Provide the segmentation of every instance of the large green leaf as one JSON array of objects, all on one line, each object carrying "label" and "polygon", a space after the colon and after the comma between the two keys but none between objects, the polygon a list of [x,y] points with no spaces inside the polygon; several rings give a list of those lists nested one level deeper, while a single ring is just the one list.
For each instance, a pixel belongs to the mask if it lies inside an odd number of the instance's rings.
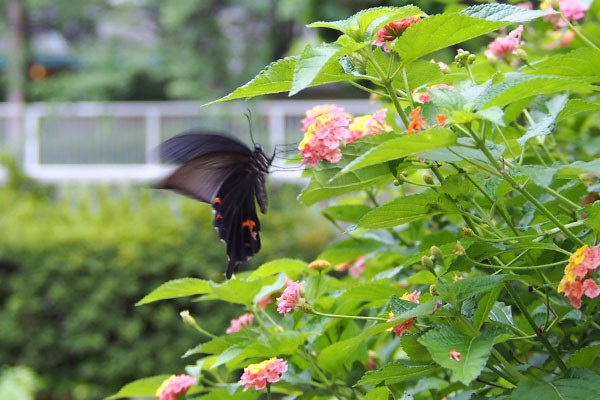
[{"label": "large green leaf", "polygon": [[[473,159],[488,162],[486,155],[481,150],[477,149],[471,148],[474,144],[473,140],[469,138],[461,137],[457,141],[457,143],[463,146],[451,146],[447,148],[442,148],[417,154],[418,157],[433,161],[460,162],[464,159],[470,160]],[[488,149],[497,160],[504,154],[505,146],[494,143],[488,140],[485,144]]]},{"label": "large green leaf", "polygon": [[572,368],[577,367],[587,368],[591,367],[596,358],[600,355],[600,344],[593,345],[587,346],[578,350],[571,355],[566,364],[568,368]]},{"label": "large green leaf", "polygon": [[[430,84],[442,76],[442,72],[438,64],[423,60],[418,60],[406,66],[406,76],[411,91],[423,85]],[[404,77],[400,72],[394,79],[395,84],[394,86],[398,88],[405,88]]]},{"label": "large green leaf", "polygon": [[554,400],[588,400],[598,398],[598,393],[600,393],[600,377],[594,372],[587,370],[575,370],[575,372],[571,371],[571,377],[563,378],[550,382],[524,380],[520,382],[512,394],[512,400],[529,400],[533,399]]},{"label": "large green leaf", "polygon": [[502,285],[499,285],[480,298],[477,305],[477,309],[473,317],[473,321],[477,329],[480,329],[481,327],[488,317],[488,316],[496,303],[496,301],[502,289]]},{"label": "large green leaf", "polygon": [[229,280],[221,284],[218,284],[211,282],[212,290],[210,294],[204,298],[206,299],[217,299],[232,303],[247,305],[251,304],[254,298],[264,285],[272,284],[277,278],[271,275],[270,277],[254,279],[255,280],[233,279]]},{"label": "large green leaf", "polygon": [[366,400],[389,400],[390,395],[390,391],[387,387],[383,386],[384,387],[378,387],[373,390],[370,390],[364,398]]},{"label": "large green leaf", "polygon": [[300,58],[296,64],[289,96],[291,96],[310,85],[315,81],[322,71],[328,72],[325,68],[328,64],[335,63],[340,58],[370,44],[367,42],[357,43],[345,35],[335,43],[327,43],[319,47],[312,47],[309,43],[305,48]]},{"label": "large green leaf", "polygon": [[584,221],[586,225],[594,230],[598,234],[600,234],[600,201],[597,201],[588,205],[584,208],[583,213],[588,217]]},{"label": "large green leaf", "polygon": [[473,296],[491,291],[498,287],[506,279],[507,275],[497,275],[470,277],[462,279],[456,282],[448,283],[443,283],[436,285],[436,292],[446,301],[454,304],[457,302],[461,302]]},{"label": "large green leaf", "polygon": [[[434,361],[443,367],[450,369],[453,374],[453,379],[468,385],[479,376],[486,363],[499,332],[495,330],[491,330],[474,337],[469,336],[449,326],[441,325],[429,331],[423,335],[419,341],[428,349]],[[450,350],[454,350],[462,354],[458,362],[450,357]]]},{"label": "large green leaf", "polygon": [[557,123],[572,116],[582,112],[595,111],[600,111],[600,103],[595,103],[580,99],[569,99],[566,105],[557,117]]},{"label": "large green leaf", "polygon": [[368,384],[374,386],[383,381],[388,385],[412,379],[420,378],[433,372],[438,368],[435,364],[422,364],[404,360],[398,360],[389,363],[377,370],[373,371],[369,371],[359,380],[357,384]]},{"label": "large green leaf", "polygon": [[425,151],[428,151],[456,144],[457,136],[453,131],[443,128],[434,128],[429,130],[411,135],[402,135],[390,140],[384,142],[368,151],[355,159],[343,168],[340,173],[343,174],[369,166],[397,159]]},{"label": "large green leaf", "polygon": [[502,107],[506,105],[522,99],[541,94],[552,94],[569,90],[590,90],[591,86],[584,82],[569,77],[565,77],[544,75],[528,75],[520,73],[507,73],[504,77],[504,81],[492,87],[482,96],[477,100],[477,106],[484,108],[496,106]]},{"label": "large green leaf", "polygon": [[457,13],[448,13],[432,16],[410,26],[397,40],[392,48],[400,54],[405,65],[423,56],[433,52],[494,31],[509,24],[511,22],[499,21],[490,21]]},{"label": "large green leaf", "polygon": [[554,11],[530,10],[507,4],[482,4],[480,5],[473,6],[461,11],[461,14],[484,19],[491,21],[501,21],[515,23],[521,23],[528,22],[547,15],[556,14]]},{"label": "large green leaf", "polygon": [[381,242],[375,239],[359,238],[352,238],[334,244],[322,252],[317,258],[326,260],[334,265],[342,262],[354,260],[358,257],[372,252],[379,249],[385,245]]},{"label": "large green leaf", "polygon": [[138,306],[160,300],[175,298],[194,295],[210,293],[211,289],[210,282],[205,280],[194,278],[183,278],[169,281],[163,284],[135,304]]},{"label": "large green leaf", "polygon": [[157,389],[159,388],[163,381],[169,377],[169,375],[159,375],[157,376],[144,378],[131,382],[122,387],[118,392],[104,399],[106,400],[110,400],[129,397],[151,396],[155,398]]},{"label": "large green leaf", "polygon": [[251,280],[261,277],[267,277],[265,276],[275,275],[281,272],[298,271],[306,271],[307,267],[307,263],[303,261],[295,259],[284,258],[267,262],[256,269],[252,273],[249,278]]},{"label": "large green leaf", "polygon": [[370,40],[371,36],[378,27],[390,21],[396,20],[411,16],[423,14],[418,7],[411,5],[402,7],[379,7],[363,10],[346,19],[342,20],[328,22],[324,21],[315,22],[308,25],[309,28],[328,28],[337,30],[359,41]]},{"label": "large green leaf", "polygon": [[375,229],[380,229],[391,228],[406,223],[437,214],[450,213],[454,213],[458,212],[455,204],[442,195],[429,192],[410,196],[399,197],[385,204],[364,215],[359,222],[360,227]]},{"label": "large green leaf", "polygon": [[354,223],[357,223],[363,215],[372,210],[372,208],[368,206],[361,204],[342,204],[328,207],[322,210],[321,213],[328,218],[332,220]]},{"label": "large green leaf", "polygon": [[572,51],[566,54],[555,55],[541,62],[535,64],[535,70],[530,70],[529,73],[535,75],[552,75],[557,76],[570,77],[589,82],[596,82],[600,81],[600,51],[590,47],[584,47]]},{"label": "large green leaf", "polygon": [[[365,170],[372,168],[368,171],[363,171],[362,176],[357,175],[353,177],[353,182],[349,181],[346,185],[332,186],[320,183],[313,179],[307,187],[300,194],[299,198],[307,207],[315,203],[364,189],[374,185],[390,183],[395,179],[386,166],[382,165],[365,168]],[[369,176],[363,173],[369,172]]]},{"label": "large green leaf", "polygon": [[548,135],[552,133],[556,124],[556,119],[567,103],[568,95],[558,95],[554,97],[546,103],[549,112],[545,114],[538,113],[539,116],[537,121],[531,126],[528,129],[524,136],[518,139],[518,143],[524,147],[528,140],[534,137]]},{"label": "large green leaf", "polygon": [[[270,64],[251,80],[231,93],[219,99],[209,103],[206,105],[242,98],[248,98],[261,95],[285,92],[291,90],[293,78],[297,62],[297,57],[288,57],[274,62]],[[338,63],[331,63],[322,68],[318,76],[309,86],[311,86],[353,79],[351,75],[346,74]]]}]

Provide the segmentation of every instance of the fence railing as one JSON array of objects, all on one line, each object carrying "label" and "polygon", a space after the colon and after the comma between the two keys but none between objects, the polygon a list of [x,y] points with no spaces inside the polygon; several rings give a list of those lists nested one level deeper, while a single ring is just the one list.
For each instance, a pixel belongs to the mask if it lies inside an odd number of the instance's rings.
[{"label": "fence railing", "polygon": [[[144,182],[153,181],[165,176],[173,168],[161,162],[157,150],[160,143],[181,132],[192,129],[225,132],[250,144],[248,121],[244,115],[250,109],[254,139],[270,152],[277,145],[297,143],[301,139],[300,122],[306,110],[323,101],[310,101],[282,100],[244,103],[233,102],[204,107],[195,102],[171,102],[51,103],[34,103],[21,106],[0,103],[0,140],[7,148],[11,148],[22,163],[25,172],[34,179],[46,182],[87,181],[124,182]],[[377,105],[366,100],[328,100],[342,107],[348,112],[356,115],[373,112]],[[274,179],[293,180],[300,178],[298,173],[275,174]]]}]

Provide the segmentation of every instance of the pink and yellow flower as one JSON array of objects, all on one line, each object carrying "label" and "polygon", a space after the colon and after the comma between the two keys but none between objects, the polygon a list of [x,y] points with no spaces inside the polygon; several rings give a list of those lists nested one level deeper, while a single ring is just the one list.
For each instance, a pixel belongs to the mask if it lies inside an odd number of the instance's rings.
[{"label": "pink and yellow flower", "polygon": [[[557,0],[559,8],[559,10],[569,22],[583,19],[590,6],[577,0]],[[544,17],[545,20],[554,22],[554,28],[557,29],[567,26],[566,22],[561,19],[558,15],[551,15]],[[540,9],[548,11],[554,10],[553,5],[552,6],[554,0],[544,0],[540,5]]]},{"label": "pink and yellow flower", "polygon": [[[413,326],[416,321],[416,318],[411,318],[391,328],[387,330],[392,331],[399,337],[406,331],[410,330]],[[421,292],[416,290],[411,293],[408,292],[401,296],[401,299],[404,300],[419,304],[419,299]],[[394,313],[390,312],[388,322],[393,320],[395,317]]]},{"label": "pink and yellow flower", "polygon": [[161,400],[176,400],[182,395],[189,390],[189,388],[197,382],[197,379],[188,375],[183,374],[181,375],[172,375],[168,378],[162,382],[161,386],[157,389],[156,396]]},{"label": "pink and yellow flower", "polygon": [[379,30],[376,34],[376,39],[372,43],[373,45],[383,47],[384,52],[389,52],[388,43],[392,42],[401,35],[408,27],[422,19],[419,15],[414,17],[409,17],[399,20],[391,22],[386,25]]},{"label": "pink and yellow flower", "polygon": [[356,141],[357,139],[372,135],[376,135],[385,131],[389,131],[390,127],[385,124],[387,109],[384,108],[379,110],[373,114],[369,114],[357,117],[353,119],[349,126],[350,130],[348,136],[344,141],[344,145]]},{"label": "pink and yellow flower", "polygon": [[247,326],[251,326],[253,323],[254,315],[250,313],[246,313],[236,319],[231,320],[230,322],[230,326],[226,331],[227,334],[229,334],[240,331],[243,327]]},{"label": "pink and yellow flower", "polygon": [[483,53],[489,58],[497,58],[506,61],[512,56],[516,54],[516,49],[524,44],[521,38],[523,30],[523,25],[521,25],[505,36],[494,39],[491,43],[488,44],[488,49]]},{"label": "pink and yellow flower", "polygon": [[350,119],[343,109],[332,104],[327,104],[314,107],[306,112],[306,117],[301,121],[303,126],[302,130],[306,132],[298,147],[303,157],[302,162],[312,167],[316,166],[318,162],[325,159],[332,163],[337,163],[342,157],[341,150],[339,149],[340,143],[348,137]]},{"label": "pink and yellow flower", "polygon": [[558,293],[564,292],[565,296],[569,299],[573,307],[579,309],[582,304],[581,298],[584,294],[591,299],[600,296],[600,289],[594,279],[588,276],[600,266],[600,244],[590,248],[586,244],[577,250],[569,259],[569,263],[565,268],[564,275],[559,284],[558,289]]},{"label": "pink and yellow flower", "polygon": [[286,288],[280,298],[278,298],[278,304],[277,311],[287,317],[287,313],[291,311],[303,300],[301,297],[300,291],[301,287],[305,282],[301,282],[288,280],[286,283]]},{"label": "pink and yellow flower", "polygon": [[254,387],[256,391],[265,388],[267,383],[274,383],[279,381],[282,374],[288,370],[287,361],[274,357],[256,364],[252,364],[245,368],[241,377],[239,383],[245,385],[244,391],[251,387]]}]

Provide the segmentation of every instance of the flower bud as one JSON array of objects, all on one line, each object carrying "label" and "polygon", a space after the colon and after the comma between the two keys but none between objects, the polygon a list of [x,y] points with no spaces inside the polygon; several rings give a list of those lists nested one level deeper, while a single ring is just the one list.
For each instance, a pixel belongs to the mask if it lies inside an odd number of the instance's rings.
[{"label": "flower bud", "polygon": [[437,260],[443,260],[444,257],[442,252],[440,248],[436,246],[432,246],[430,250],[432,257],[433,255],[436,259]]},{"label": "flower bud", "polygon": [[474,234],[473,230],[467,227],[463,227],[462,230],[463,236],[468,237],[472,237]]},{"label": "flower bud", "polygon": [[462,256],[466,255],[466,252],[464,248],[460,243],[458,240],[454,249],[453,254],[456,256]]},{"label": "flower bud", "polygon": [[437,285],[433,284],[431,286],[430,284],[429,291],[432,297],[433,297],[437,296],[436,286]]},{"label": "flower bud", "polygon": [[435,183],[433,179],[429,174],[425,174],[424,176],[423,174],[423,181],[427,184],[431,185]]},{"label": "flower bud", "polygon": [[194,317],[191,316],[189,310],[184,310],[180,312],[180,315],[184,322],[185,323],[190,326],[194,327],[196,326],[196,322],[194,318]]},{"label": "flower bud", "polygon": [[395,186],[399,186],[402,185],[403,181],[397,180],[397,179],[393,181],[393,185]]},{"label": "flower bud", "polygon": [[423,256],[421,260],[422,266],[429,270],[432,270],[434,266],[434,265],[430,257],[424,256]]},{"label": "flower bud", "polygon": [[525,61],[528,59],[528,55],[526,51],[525,50],[521,48],[517,48],[516,51],[516,53],[519,59],[523,61]]}]

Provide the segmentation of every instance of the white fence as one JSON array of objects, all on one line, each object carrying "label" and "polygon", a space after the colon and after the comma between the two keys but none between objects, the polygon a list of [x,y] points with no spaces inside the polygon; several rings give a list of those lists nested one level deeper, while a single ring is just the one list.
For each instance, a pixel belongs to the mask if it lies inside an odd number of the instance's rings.
[{"label": "white fence", "polygon": [[[45,182],[91,181],[118,182],[149,182],[165,176],[172,167],[161,163],[157,150],[160,143],[181,132],[192,129],[226,132],[249,144],[250,140],[248,124],[245,114],[250,110],[255,141],[261,143],[270,152],[275,145],[298,143],[302,136],[300,121],[306,110],[323,101],[282,101],[232,102],[203,107],[197,102],[134,102],[112,103],[32,103],[20,108],[12,104],[0,104],[0,141],[7,147],[16,151],[26,173],[33,178]],[[374,111],[377,105],[366,100],[327,100],[344,108],[347,112],[358,115]],[[274,179],[293,180],[298,179],[299,173],[282,173],[273,175]]]}]

